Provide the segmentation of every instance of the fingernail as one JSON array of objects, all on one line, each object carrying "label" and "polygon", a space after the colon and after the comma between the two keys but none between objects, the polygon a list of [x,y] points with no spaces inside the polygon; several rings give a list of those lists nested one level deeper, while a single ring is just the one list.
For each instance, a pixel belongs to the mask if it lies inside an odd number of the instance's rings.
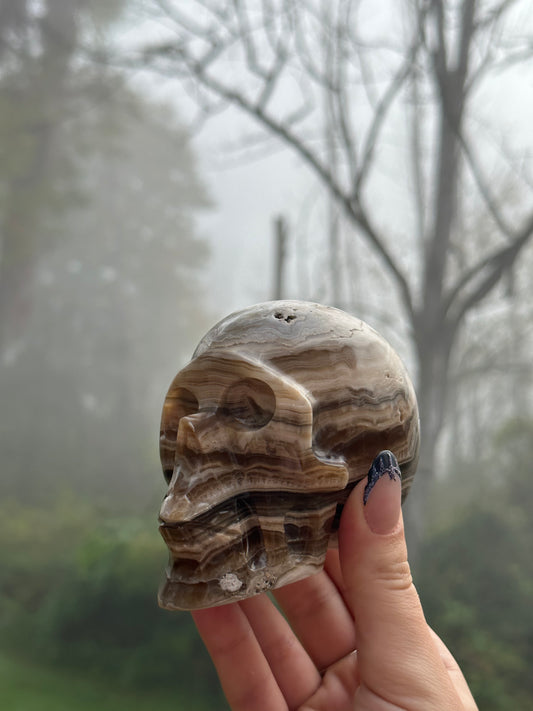
[{"label": "fingernail", "polygon": [[392,452],[384,450],[375,458],[369,471],[363,497],[365,519],[372,532],[379,534],[387,534],[393,531],[398,522],[401,508],[401,472],[396,458]]}]

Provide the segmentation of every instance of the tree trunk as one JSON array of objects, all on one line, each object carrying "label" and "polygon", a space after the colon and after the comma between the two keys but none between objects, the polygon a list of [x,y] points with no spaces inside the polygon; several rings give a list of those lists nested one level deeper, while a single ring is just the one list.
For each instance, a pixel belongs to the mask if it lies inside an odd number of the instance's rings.
[{"label": "tree trunk", "polygon": [[285,294],[285,267],[287,252],[287,225],[284,217],[280,215],[274,220],[274,231],[275,251],[274,262],[273,285],[272,296],[273,300],[279,300],[284,298]]},{"label": "tree trunk", "polygon": [[[6,351],[21,344],[25,325],[31,311],[31,295],[30,290],[42,232],[43,207],[48,199],[47,190],[57,124],[58,107],[64,99],[65,84],[76,36],[77,22],[76,5],[59,0],[48,0],[47,11],[39,21],[42,40],[42,55],[37,61],[29,47],[11,83],[20,98],[21,123],[16,129],[19,136],[13,137],[14,146],[21,138],[27,153],[25,162],[18,172],[6,178],[7,209],[2,221],[0,264],[0,355],[6,357]],[[25,15],[25,21],[30,24],[30,17]]]},{"label": "tree trunk", "polygon": [[445,418],[451,351],[460,323],[449,321],[445,310],[446,298],[446,274],[457,207],[457,192],[460,181],[460,152],[459,140],[466,102],[466,85],[470,47],[474,30],[475,0],[464,0],[462,8],[462,22],[457,57],[451,65],[446,45],[444,26],[444,8],[441,0],[434,0],[432,7],[438,43],[433,56],[433,69],[440,100],[436,144],[434,218],[425,254],[422,302],[414,316],[413,326],[419,371],[418,393],[421,427],[421,448],[417,479],[406,515],[410,541],[410,555],[415,564],[427,523],[426,509],[430,490],[435,477],[437,449]]},{"label": "tree trunk", "polygon": [[427,505],[437,469],[437,454],[439,439],[443,429],[447,403],[450,361],[454,336],[444,325],[438,334],[433,330],[434,338],[428,339],[425,334],[432,326],[428,324],[421,337],[417,337],[416,343],[419,371],[417,390],[421,430],[421,447],[417,475],[405,508],[405,516],[411,563],[416,566],[420,548],[427,526]]}]

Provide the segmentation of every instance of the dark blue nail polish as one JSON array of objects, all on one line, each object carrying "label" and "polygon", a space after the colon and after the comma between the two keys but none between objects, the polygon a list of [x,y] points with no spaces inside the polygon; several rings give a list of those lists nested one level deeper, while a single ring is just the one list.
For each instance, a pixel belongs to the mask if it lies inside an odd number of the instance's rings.
[{"label": "dark blue nail polish", "polygon": [[368,473],[367,483],[365,487],[363,498],[363,503],[366,505],[369,496],[374,486],[381,477],[387,474],[391,480],[397,479],[401,480],[401,472],[395,455],[390,450],[384,450],[377,455],[372,464]]}]

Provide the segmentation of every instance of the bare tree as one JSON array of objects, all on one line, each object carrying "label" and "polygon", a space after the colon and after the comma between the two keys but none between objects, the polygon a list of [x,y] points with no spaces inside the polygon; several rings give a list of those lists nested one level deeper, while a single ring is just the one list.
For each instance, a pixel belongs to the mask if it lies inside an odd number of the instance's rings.
[{"label": "bare tree", "polygon": [[[418,365],[418,390],[423,439],[418,481],[408,511],[415,543],[424,521],[424,505],[435,470],[435,453],[446,410],[451,358],[465,319],[510,272],[533,234],[533,211],[525,207],[508,211],[493,189],[495,150],[488,155],[482,136],[488,136],[473,119],[479,94],[493,74],[521,66],[533,56],[531,8],[519,1],[445,0],[406,0],[404,4],[332,0],[326,13],[320,0],[152,0],[168,26],[171,34],[142,48],[137,60],[156,70],[184,80],[204,117],[231,105],[256,121],[268,135],[277,137],[301,157],[337,201],[358,238],[366,242],[382,260],[383,284],[393,284],[413,341]],[[401,215],[383,219],[384,199],[373,200],[381,153],[387,149],[400,116],[409,112],[409,132],[405,156],[405,178],[411,181],[410,199],[415,235],[401,235]],[[497,238],[476,241],[477,250],[468,247],[475,235],[458,233],[457,216],[463,206],[460,198],[467,184],[476,191],[482,209],[490,215]],[[520,175],[514,170],[516,189],[531,200],[527,161],[523,160]],[[501,171],[512,170],[501,154]],[[403,258],[406,250],[415,255],[409,263]],[[324,126],[332,133],[324,140]]]},{"label": "bare tree", "polygon": [[21,342],[31,308],[30,290],[38,257],[49,248],[44,237],[44,223],[48,217],[61,211],[66,203],[64,185],[73,185],[74,162],[65,150],[65,136],[76,113],[86,111],[76,104],[83,93],[87,96],[91,80],[93,88],[98,84],[88,73],[80,87],[82,75],[79,64],[79,44],[88,16],[98,25],[97,18],[110,20],[120,9],[121,0],[104,3],[88,3],[83,0],[45,0],[39,4],[27,0],[3,0],[0,4],[0,360],[7,350]]}]

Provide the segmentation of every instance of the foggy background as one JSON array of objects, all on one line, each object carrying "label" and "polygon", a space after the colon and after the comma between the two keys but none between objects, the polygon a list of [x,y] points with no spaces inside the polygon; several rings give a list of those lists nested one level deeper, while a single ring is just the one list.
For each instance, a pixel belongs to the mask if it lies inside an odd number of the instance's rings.
[{"label": "foggy background", "polygon": [[[155,595],[167,555],[157,530],[157,511],[165,489],[158,456],[158,421],[166,389],[208,328],[229,312],[273,297],[278,276],[283,298],[311,299],[338,306],[367,321],[390,341],[410,368],[420,401],[423,448],[418,475],[405,509],[415,579],[429,620],[460,662],[481,709],[530,709],[533,701],[532,522],[533,361],[533,11],[528,1],[334,2],[150,0],[0,0],[0,706],[19,710],[152,708],[158,702],[189,710],[225,708],[217,681],[188,615],[159,611]],[[277,219],[286,230],[282,275],[276,273]]]}]

